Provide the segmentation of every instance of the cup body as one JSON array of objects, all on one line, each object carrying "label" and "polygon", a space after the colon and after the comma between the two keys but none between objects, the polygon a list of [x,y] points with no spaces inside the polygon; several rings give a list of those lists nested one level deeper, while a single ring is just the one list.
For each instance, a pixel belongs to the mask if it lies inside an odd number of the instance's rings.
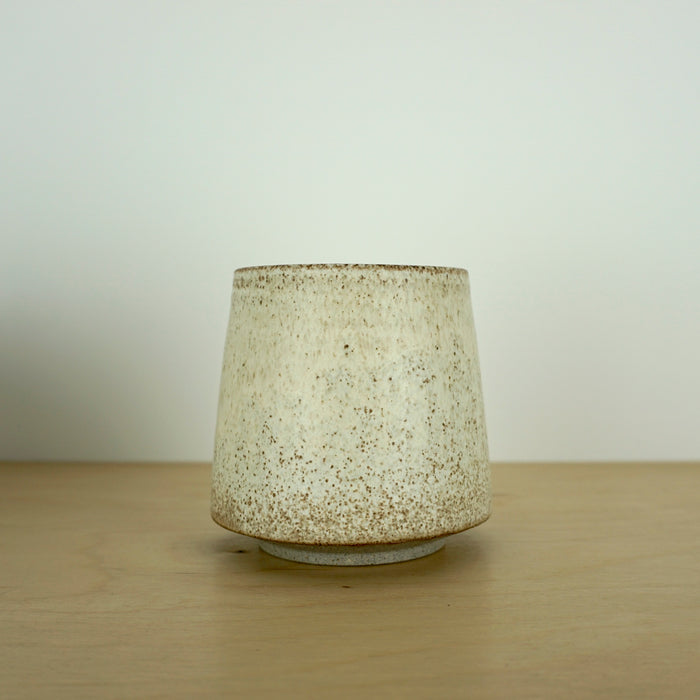
[{"label": "cup body", "polygon": [[387,545],[440,538],[484,522],[491,510],[491,487],[483,399],[467,271],[455,268],[364,265],[292,265],[238,269],[235,274],[221,380],[212,477],[211,517],[225,528],[271,542],[330,547]]}]

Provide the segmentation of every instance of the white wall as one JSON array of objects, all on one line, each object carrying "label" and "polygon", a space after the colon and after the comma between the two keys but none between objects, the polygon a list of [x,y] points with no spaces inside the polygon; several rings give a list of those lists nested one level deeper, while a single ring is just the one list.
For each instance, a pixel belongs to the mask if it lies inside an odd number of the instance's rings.
[{"label": "white wall", "polygon": [[219,373],[232,271],[237,266],[286,262],[372,262],[449,265],[469,267],[480,343],[492,456],[496,460],[700,459],[700,5],[695,2],[229,2],[23,2],[0,5],[0,457],[23,459],[207,459],[211,456]]}]

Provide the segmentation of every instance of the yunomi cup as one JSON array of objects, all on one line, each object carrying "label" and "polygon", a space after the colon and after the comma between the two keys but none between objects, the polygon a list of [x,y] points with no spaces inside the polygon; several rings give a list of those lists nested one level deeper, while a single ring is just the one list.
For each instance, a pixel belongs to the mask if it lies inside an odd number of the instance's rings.
[{"label": "yunomi cup", "polygon": [[211,514],[225,528],[257,538],[263,551],[280,557],[309,563],[355,565],[395,562],[430,554],[443,546],[445,537],[484,522],[491,512],[490,472],[481,383],[467,271],[456,268],[415,266],[318,264],[251,267],[235,270],[221,381],[212,476]]}]

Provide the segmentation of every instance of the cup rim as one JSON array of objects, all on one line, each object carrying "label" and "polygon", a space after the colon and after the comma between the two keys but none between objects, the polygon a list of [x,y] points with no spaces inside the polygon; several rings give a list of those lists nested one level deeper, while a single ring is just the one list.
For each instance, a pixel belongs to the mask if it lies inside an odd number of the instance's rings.
[{"label": "cup rim", "polygon": [[311,263],[309,264],[280,264],[249,266],[242,267],[235,269],[234,273],[284,271],[300,271],[329,270],[348,271],[352,270],[367,271],[371,270],[393,272],[423,272],[437,274],[451,273],[468,274],[467,269],[458,267],[422,265],[374,264],[348,263]]}]

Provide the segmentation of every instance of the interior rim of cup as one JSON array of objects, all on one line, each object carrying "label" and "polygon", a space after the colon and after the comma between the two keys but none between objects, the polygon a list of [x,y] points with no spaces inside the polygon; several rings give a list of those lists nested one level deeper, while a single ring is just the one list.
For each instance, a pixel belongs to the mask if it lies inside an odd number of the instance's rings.
[{"label": "interior rim of cup", "polygon": [[282,264],[251,266],[247,266],[235,269],[235,273],[250,272],[288,271],[319,270],[372,270],[385,271],[408,272],[451,273],[468,274],[465,268],[444,266],[412,265],[380,264],[342,263],[312,263],[310,264]]}]

